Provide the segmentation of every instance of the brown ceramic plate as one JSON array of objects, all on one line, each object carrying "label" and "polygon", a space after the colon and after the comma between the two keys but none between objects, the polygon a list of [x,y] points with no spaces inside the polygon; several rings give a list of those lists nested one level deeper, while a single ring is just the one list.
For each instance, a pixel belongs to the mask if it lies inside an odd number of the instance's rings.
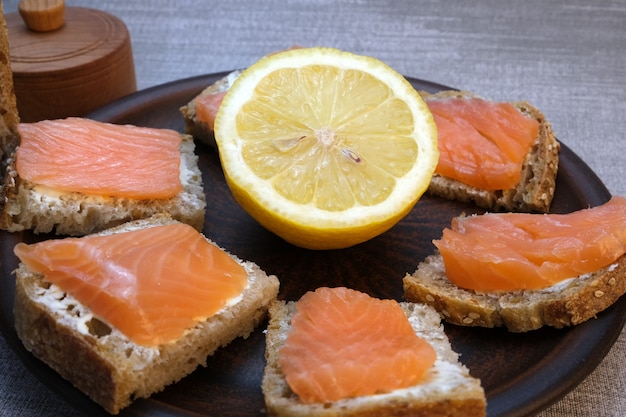
[{"label": "brown ceramic plate", "polygon": [[[381,298],[403,299],[402,280],[406,272],[413,272],[420,261],[434,250],[431,240],[438,237],[451,218],[463,212],[478,211],[473,207],[424,196],[409,215],[390,231],[370,241],[349,249],[332,251],[310,251],[291,246],[259,226],[234,201],[224,181],[216,150],[209,147],[197,146],[208,202],[204,232],[220,245],[242,258],[254,261],[269,273],[277,275],[281,282],[280,299],[296,300],[306,291],[322,286],[348,286]],[[512,334],[500,329],[463,328],[445,325],[453,346],[474,376],[481,379],[488,398],[488,416],[493,417],[528,416],[540,411],[570,391],[600,363],[620,333],[626,319],[626,296],[594,319],[573,328],[561,330],[543,329],[523,334]],[[264,363],[264,336],[261,327],[246,340],[237,340],[211,357],[208,365],[149,399],[138,401],[122,412],[121,416],[264,416],[264,405],[260,385]],[[104,121],[183,130],[183,121],[178,109],[207,85],[222,77],[224,73],[197,77],[174,82],[139,92],[94,113],[90,117]],[[55,392],[86,415],[103,417],[107,414],[24,349],[15,335],[12,312],[14,283],[10,275],[17,263],[11,251],[15,243],[45,238],[27,233],[16,234],[0,233],[1,302],[0,316],[2,331],[25,365]],[[611,195],[590,168],[569,149],[563,145],[553,212],[567,212],[604,203]],[[416,79],[409,79],[416,88],[434,92],[447,87]]]}]

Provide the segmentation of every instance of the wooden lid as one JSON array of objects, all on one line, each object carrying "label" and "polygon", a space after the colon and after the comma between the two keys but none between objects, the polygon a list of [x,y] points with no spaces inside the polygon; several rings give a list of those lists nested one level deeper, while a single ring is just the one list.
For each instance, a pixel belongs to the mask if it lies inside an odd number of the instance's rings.
[{"label": "wooden lid", "polygon": [[[107,13],[92,9],[76,7],[63,7],[60,28],[57,15],[38,17],[38,23],[43,22],[46,31],[36,31],[29,28],[18,13],[7,14],[6,18],[9,36],[12,69],[19,113],[22,121],[31,121],[84,115],[112,101],[137,90],[129,33],[122,21]],[[29,10],[31,19],[34,10]]]}]

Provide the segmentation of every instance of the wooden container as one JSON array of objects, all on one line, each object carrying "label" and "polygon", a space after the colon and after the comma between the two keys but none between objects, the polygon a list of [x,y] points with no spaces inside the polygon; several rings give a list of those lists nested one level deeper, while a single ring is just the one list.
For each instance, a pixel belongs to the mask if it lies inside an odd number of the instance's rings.
[{"label": "wooden container", "polygon": [[129,33],[123,22],[110,14],[92,9],[76,7],[66,7],[60,1],[62,17],[58,19],[58,9],[51,15],[41,16],[31,11],[8,14],[6,18],[8,28],[14,86],[21,122],[28,122],[72,116],[84,116],[96,109],[119,98],[136,91],[136,79]]}]

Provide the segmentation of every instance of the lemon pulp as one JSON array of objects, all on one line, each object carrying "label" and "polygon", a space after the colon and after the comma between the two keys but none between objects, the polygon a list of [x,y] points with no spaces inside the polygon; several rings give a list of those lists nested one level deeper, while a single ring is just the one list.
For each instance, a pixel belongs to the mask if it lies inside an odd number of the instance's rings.
[{"label": "lemon pulp", "polygon": [[227,182],[236,200],[260,223],[291,243],[314,249],[342,248],[365,241],[387,230],[407,214],[428,186],[438,159],[435,126],[429,111],[417,93],[403,77],[378,60],[327,48],[306,48],[279,53],[263,59],[242,74],[225,97],[216,119],[215,134]]}]

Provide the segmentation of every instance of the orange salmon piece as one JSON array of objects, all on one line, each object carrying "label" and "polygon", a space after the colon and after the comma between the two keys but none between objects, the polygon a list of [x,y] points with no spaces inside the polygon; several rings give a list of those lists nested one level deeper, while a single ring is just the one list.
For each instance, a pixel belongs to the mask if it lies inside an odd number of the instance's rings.
[{"label": "orange salmon piece", "polygon": [[213,94],[207,94],[203,96],[199,96],[194,99],[195,104],[196,118],[199,121],[208,125],[212,131],[214,128],[214,124],[217,113],[225,96],[228,91],[224,91]]},{"label": "orange salmon piece", "polygon": [[180,134],[173,130],[109,124],[82,118],[68,118],[57,120],[48,120],[32,123],[21,123],[18,128],[22,141],[16,152],[16,168],[20,177],[33,183],[66,192],[77,192],[91,195],[123,197],[138,199],[165,199],[173,197],[183,190],[180,178],[180,147],[182,140]]},{"label": "orange salmon piece", "polygon": [[488,190],[505,189],[514,188],[520,180],[523,161],[539,133],[539,122],[526,116],[510,103],[499,103],[477,98],[449,98],[425,100],[435,119],[439,134],[440,160],[436,172],[469,185]]},{"label": "orange salmon piece", "polygon": [[[437,173],[446,177],[462,180],[467,183],[482,189],[509,189],[511,185],[519,182],[521,173],[520,166],[507,159],[495,144],[484,139],[467,121],[461,120],[452,121],[433,113],[434,120],[437,126],[439,138],[438,146],[440,153],[439,161],[436,169]],[[441,138],[452,138],[457,136],[461,130],[463,134],[463,141],[441,140]],[[489,170],[476,169],[482,166],[490,166]],[[476,149],[481,149],[480,153],[476,153]]]},{"label": "orange salmon piece", "polygon": [[[193,100],[195,104],[195,118],[209,127],[211,131],[214,130],[214,123],[219,109],[228,90],[224,91],[218,92],[212,94],[208,94],[196,96]],[[301,46],[297,45],[293,45],[283,50],[268,54],[267,57],[283,51],[304,48]]]},{"label": "orange salmon piece", "polygon": [[603,205],[566,214],[543,214],[509,213],[487,214],[453,219],[450,228],[444,229],[442,239],[433,241],[443,258],[448,278],[461,288],[484,291],[506,291],[545,288],[567,279],[593,272],[614,262],[626,252],[626,197],[614,197]]},{"label": "orange salmon piece", "polygon": [[436,353],[430,344],[416,335],[398,303],[393,300],[380,300],[363,293],[346,288],[323,288],[305,294],[296,304],[296,311],[291,320],[291,327],[284,345],[279,352],[279,362],[289,385],[303,403],[335,401],[344,398],[377,394],[416,385],[436,359]]},{"label": "orange salmon piece", "polygon": [[212,316],[226,306],[228,301],[239,296],[247,284],[247,274],[243,267],[190,226],[183,224],[170,224],[108,235],[95,235],[44,241],[32,244],[18,243],[14,249],[15,254],[30,270],[44,275],[46,280],[55,284],[92,310],[95,315],[119,330],[138,345],[155,346],[178,339],[186,330],[200,321]]}]

